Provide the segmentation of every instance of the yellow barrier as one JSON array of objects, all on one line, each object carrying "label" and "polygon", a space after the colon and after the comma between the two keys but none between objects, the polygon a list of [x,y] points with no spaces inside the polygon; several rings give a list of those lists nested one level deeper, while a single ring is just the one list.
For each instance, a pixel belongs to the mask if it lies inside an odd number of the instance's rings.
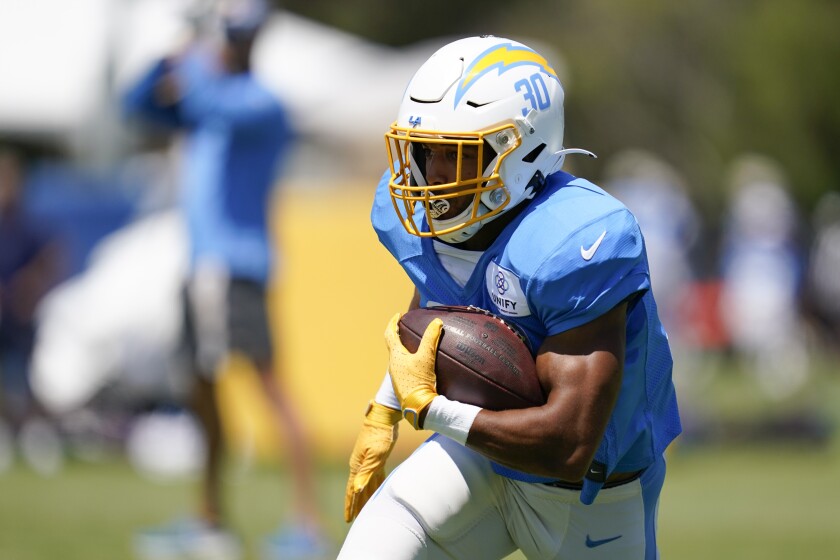
[{"label": "yellow barrier", "polygon": [[[407,308],[413,290],[407,276],[379,242],[368,220],[376,178],[368,184],[342,185],[341,189],[300,185],[290,186],[280,191],[275,212],[280,263],[270,302],[277,346],[278,375],[283,376],[305,424],[319,460],[344,461],[348,458],[367,403],[377,390],[388,364],[383,332],[390,315]],[[285,434],[275,434],[258,385],[247,364],[233,356],[221,380],[221,399],[226,429],[235,450],[262,458],[276,458],[286,450],[280,443]],[[394,458],[403,457],[431,433],[417,433],[403,422]]]}]

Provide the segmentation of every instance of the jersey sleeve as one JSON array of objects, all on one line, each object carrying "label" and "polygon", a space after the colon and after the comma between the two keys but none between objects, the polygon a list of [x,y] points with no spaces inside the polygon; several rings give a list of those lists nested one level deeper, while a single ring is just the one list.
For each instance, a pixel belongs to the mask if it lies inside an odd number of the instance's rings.
[{"label": "jersey sleeve", "polygon": [[156,89],[161,79],[170,71],[168,60],[158,60],[123,93],[121,100],[121,107],[124,115],[128,117],[140,117],[149,121],[172,128],[180,126],[182,122],[178,109],[176,105],[163,105],[156,99]]},{"label": "jersey sleeve", "polygon": [[[390,171],[386,170],[381,177],[377,186],[371,213],[371,223],[381,243],[397,258],[403,243],[411,244],[411,240],[407,240],[403,234],[405,230],[394,208],[389,192]],[[417,251],[412,251],[413,256]]]},{"label": "jersey sleeve", "polygon": [[624,208],[590,223],[574,232],[544,260],[530,281],[529,297],[549,336],[583,325],[606,313],[621,302],[636,296],[650,289],[649,273],[642,234],[633,215]]}]

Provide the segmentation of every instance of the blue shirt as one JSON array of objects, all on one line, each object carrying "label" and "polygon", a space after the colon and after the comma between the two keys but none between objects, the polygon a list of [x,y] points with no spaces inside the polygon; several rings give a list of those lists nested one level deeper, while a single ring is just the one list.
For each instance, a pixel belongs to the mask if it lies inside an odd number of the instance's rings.
[{"label": "blue shirt", "polygon": [[[619,201],[588,181],[560,172],[550,175],[542,192],[504,229],[480,259],[472,275],[462,289],[443,268],[433,248],[431,238],[421,238],[408,234],[400,223],[388,193],[388,173],[378,186],[371,217],[379,239],[403,267],[421,294],[421,305],[476,305],[501,316],[525,333],[535,353],[545,338],[591,322],[624,301],[628,302],[625,357],[621,391],[594,460],[606,465],[606,473],[641,470],[654,462],[681,430],[672,374],[672,359],[666,335],[659,320],[651,288],[644,240],[634,216]],[[551,480],[494,464],[496,473],[533,483]],[[591,504],[602,485],[586,478],[580,501]],[[422,209],[418,208],[416,223],[424,222]]]},{"label": "blue shirt", "polygon": [[[126,92],[122,102],[126,113],[141,115],[151,121],[188,131],[182,161],[181,200],[188,226],[192,264],[201,259],[212,259],[226,266],[231,276],[265,283],[270,275],[273,254],[268,223],[272,192],[279,164],[293,141],[293,134],[285,111],[279,100],[249,73],[229,74],[221,71],[206,52],[193,50],[171,67],[168,61],[159,61]],[[182,95],[174,105],[162,105],[155,95],[155,88],[161,78],[171,69]]]},{"label": "blue shirt", "polygon": [[21,204],[20,205],[5,212],[0,209],[0,342],[0,346],[5,346],[4,342],[13,341],[29,345],[33,334],[33,320],[31,316],[21,317],[11,311],[17,302],[13,298],[20,297],[22,286],[9,285],[20,278],[15,278],[24,268],[30,265],[45,249],[49,242],[49,237],[42,224],[38,223]]}]

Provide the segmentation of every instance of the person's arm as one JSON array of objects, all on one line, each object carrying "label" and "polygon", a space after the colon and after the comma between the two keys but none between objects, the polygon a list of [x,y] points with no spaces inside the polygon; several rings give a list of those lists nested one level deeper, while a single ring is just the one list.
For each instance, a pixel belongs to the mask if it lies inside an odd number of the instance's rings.
[{"label": "person's arm", "polygon": [[622,303],[604,315],[587,324],[546,339],[536,356],[537,371],[547,395],[547,403],[542,407],[496,412],[483,409],[476,417],[469,431],[467,445],[499,463],[524,472],[571,481],[582,480],[601,441],[621,388],[625,341],[626,304]]},{"label": "person's arm", "polygon": [[172,71],[172,61],[168,59],[162,59],[157,62],[129,87],[123,94],[121,100],[121,107],[124,115],[128,117],[139,117],[155,123],[171,127],[177,127],[182,124],[176,100],[176,95]]},{"label": "person's arm", "polygon": [[[391,381],[390,373],[386,370],[386,374],[374,400],[380,404],[398,410],[400,409],[400,404],[398,398],[394,392],[393,385]],[[419,292],[415,287],[409,304],[408,311],[420,308],[420,296]]]},{"label": "person's arm", "polygon": [[621,387],[625,342],[626,303],[622,303],[603,315],[583,325],[546,339],[536,357],[537,372],[548,398],[545,405],[526,409],[491,411],[449,399],[436,393],[435,354],[443,323],[437,318],[430,323],[416,352],[412,354],[401,344],[397,330],[399,315],[392,318],[386,330],[386,339],[390,352],[389,368],[394,391],[404,415],[417,428],[430,429],[451,437],[503,465],[532,474],[571,481],[581,480],[587,471],[603,436]]},{"label": "person's arm", "polygon": [[[398,424],[402,417],[397,398],[394,393],[389,374],[387,372],[374,399],[370,401],[359,433],[349,460],[349,473],[345,496],[345,522],[352,522],[369,499],[385,479],[385,465],[398,437]],[[415,309],[419,307],[420,295],[415,289],[408,309]]]}]

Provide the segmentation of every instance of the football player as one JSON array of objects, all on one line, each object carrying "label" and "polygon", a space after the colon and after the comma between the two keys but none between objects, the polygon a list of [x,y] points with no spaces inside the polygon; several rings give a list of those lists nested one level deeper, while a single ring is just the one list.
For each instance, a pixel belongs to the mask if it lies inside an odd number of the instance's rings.
[{"label": "football player", "polygon": [[[566,154],[586,151],[564,149],[563,89],[554,69],[543,56],[517,41],[489,36],[461,39],[441,48],[419,68],[406,89],[396,121],[386,134],[390,167],[378,185],[371,218],[379,238],[416,285],[410,308],[444,305],[473,305],[489,310],[517,326],[528,337],[547,399],[545,406],[496,412],[448,399],[435,391],[434,359],[442,323],[432,321],[416,353],[409,353],[400,342],[395,315],[384,333],[390,352],[389,371],[367,413],[350,460],[344,517],[353,523],[339,555],[340,560],[402,559],[501,559],[518,549],[529,559],[615,558],[625,560],[658,558],[656,539],[657,506],[665,475],[664,449],[682,431],[671,373],[671,352],[656,309],[642,234],[632,213],[596,185],[561,170]],[[384,467],[403,416],[416,428],[436,432],[384,481]]]}]

